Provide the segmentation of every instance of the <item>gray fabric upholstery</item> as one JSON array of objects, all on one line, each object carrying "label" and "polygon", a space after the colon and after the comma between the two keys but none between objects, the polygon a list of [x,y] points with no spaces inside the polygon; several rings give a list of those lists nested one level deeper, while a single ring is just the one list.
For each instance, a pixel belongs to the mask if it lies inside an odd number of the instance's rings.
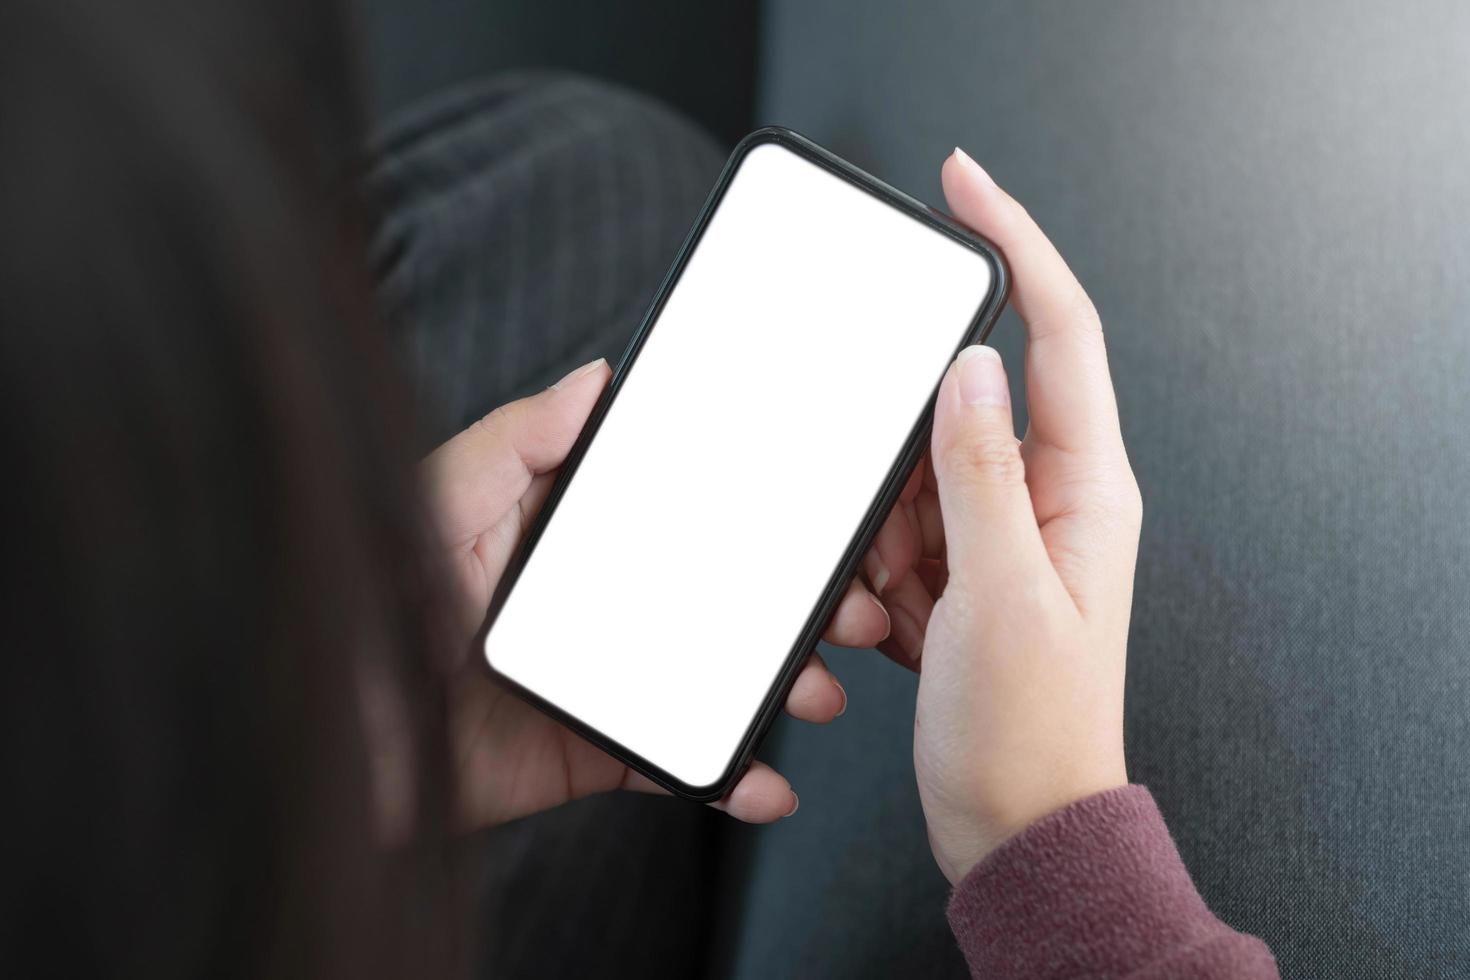
[{"label": "gray fabric upholstery", "polygon": [[366,187],[382,214],[371,245],[380,298],[414,384],[427,447],[436,444],[503,402],[551,384],[566,371],[600,355],[615,363],[646,313],[654,293],[723,163],[721,148],[684,118],[646,96],[565,73],[514,73],[453,87],[390,118],[376,141]]},{"label": "gray fabric upholstery", "polygon": [[[1132,776],[1153,789],[1206,900],[1230,925],[1265,937],[1289,976],[1470,976],[1470,963],[1470,427],[1470,8],[1450,0],[1404,4],[1127,2],[897,4],[863,0],[768,4],[763,54],[762,121],[790,124],[903,188],[938,203],[937,164],[959,142],[1030,208],[1067,256],[1103,312],[1128,440],[1146,504],[1131,647],[1127,733]],[[744,832],[732,866],[746,876],[725,943],[737,976],[881,976],[962,970],[939,915],[946,888],[925,852],[909,761],[913,683],[871,656],[832,654],[852,698],[837,732],[782,725],[770,752],[803,797],[800,817],[770,831]],[[995,339],[1018,379],[1022,330],[1009,318]]]}]

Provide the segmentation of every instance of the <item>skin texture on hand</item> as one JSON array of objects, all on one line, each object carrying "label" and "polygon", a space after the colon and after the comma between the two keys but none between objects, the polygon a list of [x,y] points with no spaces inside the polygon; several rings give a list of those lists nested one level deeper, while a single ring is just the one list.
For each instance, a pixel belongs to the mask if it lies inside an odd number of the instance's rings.
[{"label": "skin texture on hand", "polygon": [[[546,497],[556,473],[612,374],[601,359],[576,370],[548,390],[502,407],[440,447],[423,462],[421,474],[435,526],[447,556],[465,654],[463,662],[450,666],[450,727],[459,817],[467,830],[499,823],[594,793],[617,789],[662,792],[658,787],[495,684],[467,648],[483,619],[495,586]],[[785,779],[763,763],[755,763],[727,798],[712,805],[742,820],[761,824],[795,813],[798,799]],[[873,647],[889,634],[887,613],[859,582],[851,584],[824,636],[838,646]],[[818,655],[812,656],[798,677],[785,704],[789,715],[808,722],[827,723],[846,710],[846,694]]]},{"label": "skin texture on hand", "polygon": [[1007,379],[999,356],[989,347],[962,351],[940,386],[929,458],[910,482],[887,530],[884,600],[894,625],[883,650],[901,663],[922,664],[913,746],[918,783],[934,857],[950,881],[957,881],[996,846],[1050,812],[1127,781],[1122,739],[1125,660],[1141,502],[1121,436],[1100,321],[1084,290],[1032,219],[972,160],[958,150],[942,168],[944,191],[954,216],[998,244],[1010,263],[1013,279],[1012,303],[1027,327],[1026,384],[1030,424],[1023,441],[1015,439]]},{"label": "skin texture on hand", "polygon": [[[945,194],[956,217],[1000,245],[1012,268],[1014,305],[1027,327],[1026,383],[1031,424],[1023,442],[1016,442],[1003,368],[992,350],[971,347],[956,360],[940,387],[930,454],[911,477],[834,616],[825,638],[836,645],[877,648],[920,674],[913,753],[930,841],[941,870],[955,882],[997,845],[1043,816],[1086,796],[1127,782],[1121,737],[1126,640],[1141,504],[1121,438],[1100,324],[1084,291],[1029,215],[959,151],[943,165]],[[467,650],[498,580],[542,504],[557,472],[611,375],[601,359],[579,369],[545,392],[502,407],[435,451],[423,464],[423,480],[457,593],[466,660],[452,667],[450,707],[459,814],[467,829],[506,821],[589,794],[620,788],[661,793],[654,785],[493,683]],[[757,762],[718,808],[748,822],[771,822],[795,812],[798,798],[782,775]],[[795,682],[785,709],[795,718],[825,724],[846,710],[846,693],[815,654]]]}]

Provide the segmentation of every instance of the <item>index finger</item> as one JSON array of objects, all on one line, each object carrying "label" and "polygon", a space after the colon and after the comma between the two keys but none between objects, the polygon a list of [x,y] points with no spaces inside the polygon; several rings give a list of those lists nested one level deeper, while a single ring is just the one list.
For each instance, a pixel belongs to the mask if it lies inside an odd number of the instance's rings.
[{"label": "index finger", "polygon": [[431,499],[431,513],[446,543],[453,548],[472,548],[478,536],[499,520],[530,488],[535,478],[561,465],[611,376],[605,360],[600,358],[576,370],[543,392],[503,405],[439,447],[419,465]]},{"label": "index finger", "polygon": [[969,156],[959,149],[943,163],[942,180],[946,199],[956,218],[994,242],[1006,256],[1013,276],[1011,301],[1027,330],[1026,388],[1030,430],[1028,437],[1064,452],[1089,455],[1121,449],[1121,433],[1099,317],[1092,302],[1059,253],[1025,210],[998,186]]}]

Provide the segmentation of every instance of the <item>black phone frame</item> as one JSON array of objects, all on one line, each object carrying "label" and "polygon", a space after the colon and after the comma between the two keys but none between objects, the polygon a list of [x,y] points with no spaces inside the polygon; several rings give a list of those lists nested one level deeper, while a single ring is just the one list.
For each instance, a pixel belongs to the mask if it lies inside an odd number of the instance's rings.
[{"label": "black phone frame", "polygon": [[638,356],[742,161],[756,147],[770,143],[780,145],[981,255],[991,266],[991,287],[954,352],[987,339],[1008,299],[1010,275],[999,248],[943,213],[882,182],[800,134],[780,126],[766,126],[747,135],[736,145],[656,294],[649,309],[562,466],[538,514],[495,589],[484,621],[473,641],[478,660],[495,681],[585,739],[677,796],[698,802],[711,802],[725,797],[744,774],[847,587],[929,441],[937,384],[836,568],[720,780],[705,786],[689,785],[494,669],[483,654],[486,638]]}]

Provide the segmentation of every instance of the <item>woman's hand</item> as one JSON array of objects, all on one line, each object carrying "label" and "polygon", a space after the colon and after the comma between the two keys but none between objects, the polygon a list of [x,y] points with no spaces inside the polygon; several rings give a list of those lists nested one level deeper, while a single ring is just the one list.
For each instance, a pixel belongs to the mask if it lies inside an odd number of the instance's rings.
[{"label": "woman's hand", "polygon": [[[552,481],[611,375],[606,362],[598,360],[575,371],[550,389],[502,407],[439,448],[422,465],[431,511],[449,561],[464,649],[482,622],[494,589],[549,490]],[[493,683],[481,664],[470,657],[454,666],[450,695],[450,724],[459,812],[466,828],[491,825],[554,806],[585,795],[620,788],[659,793],[658,787]],[[798,801],[786,780],[769,767],[757,762],[717,808],[747,822],[770,822],[794,812]],[[818,723],[829,722],[846,708],[846,694],[818,656],[811,657],[788,696],[786,711],[795,718]],[[887,615],[860,584],[852,584],[827,631],[828,642],[870,648],[889,635]]]},{"label": "woman's hand", "polygon": [[912,480],[888,525],[887,589],[881,593],[895,626],[883,649],[897,661],[922,664],[915,727],[915,765],[933,853],[946,876],[955,882],[1000,843],[1056,809],[1127,781],[1122,737],[1125,653],[1142,504],[1124,448],[1098,315],[1064,261],[1026,212],[960,150],[942,168],[946,198],[957,218],[995,242],[1008,258],[1013,276],[1012,302],[1027,327],[1026,384],[1030,423],[1023,441],[1015,439],[1006,375],[998,355],[990,348],[968,348],[952,365],[938,393],[929,467]]}]

